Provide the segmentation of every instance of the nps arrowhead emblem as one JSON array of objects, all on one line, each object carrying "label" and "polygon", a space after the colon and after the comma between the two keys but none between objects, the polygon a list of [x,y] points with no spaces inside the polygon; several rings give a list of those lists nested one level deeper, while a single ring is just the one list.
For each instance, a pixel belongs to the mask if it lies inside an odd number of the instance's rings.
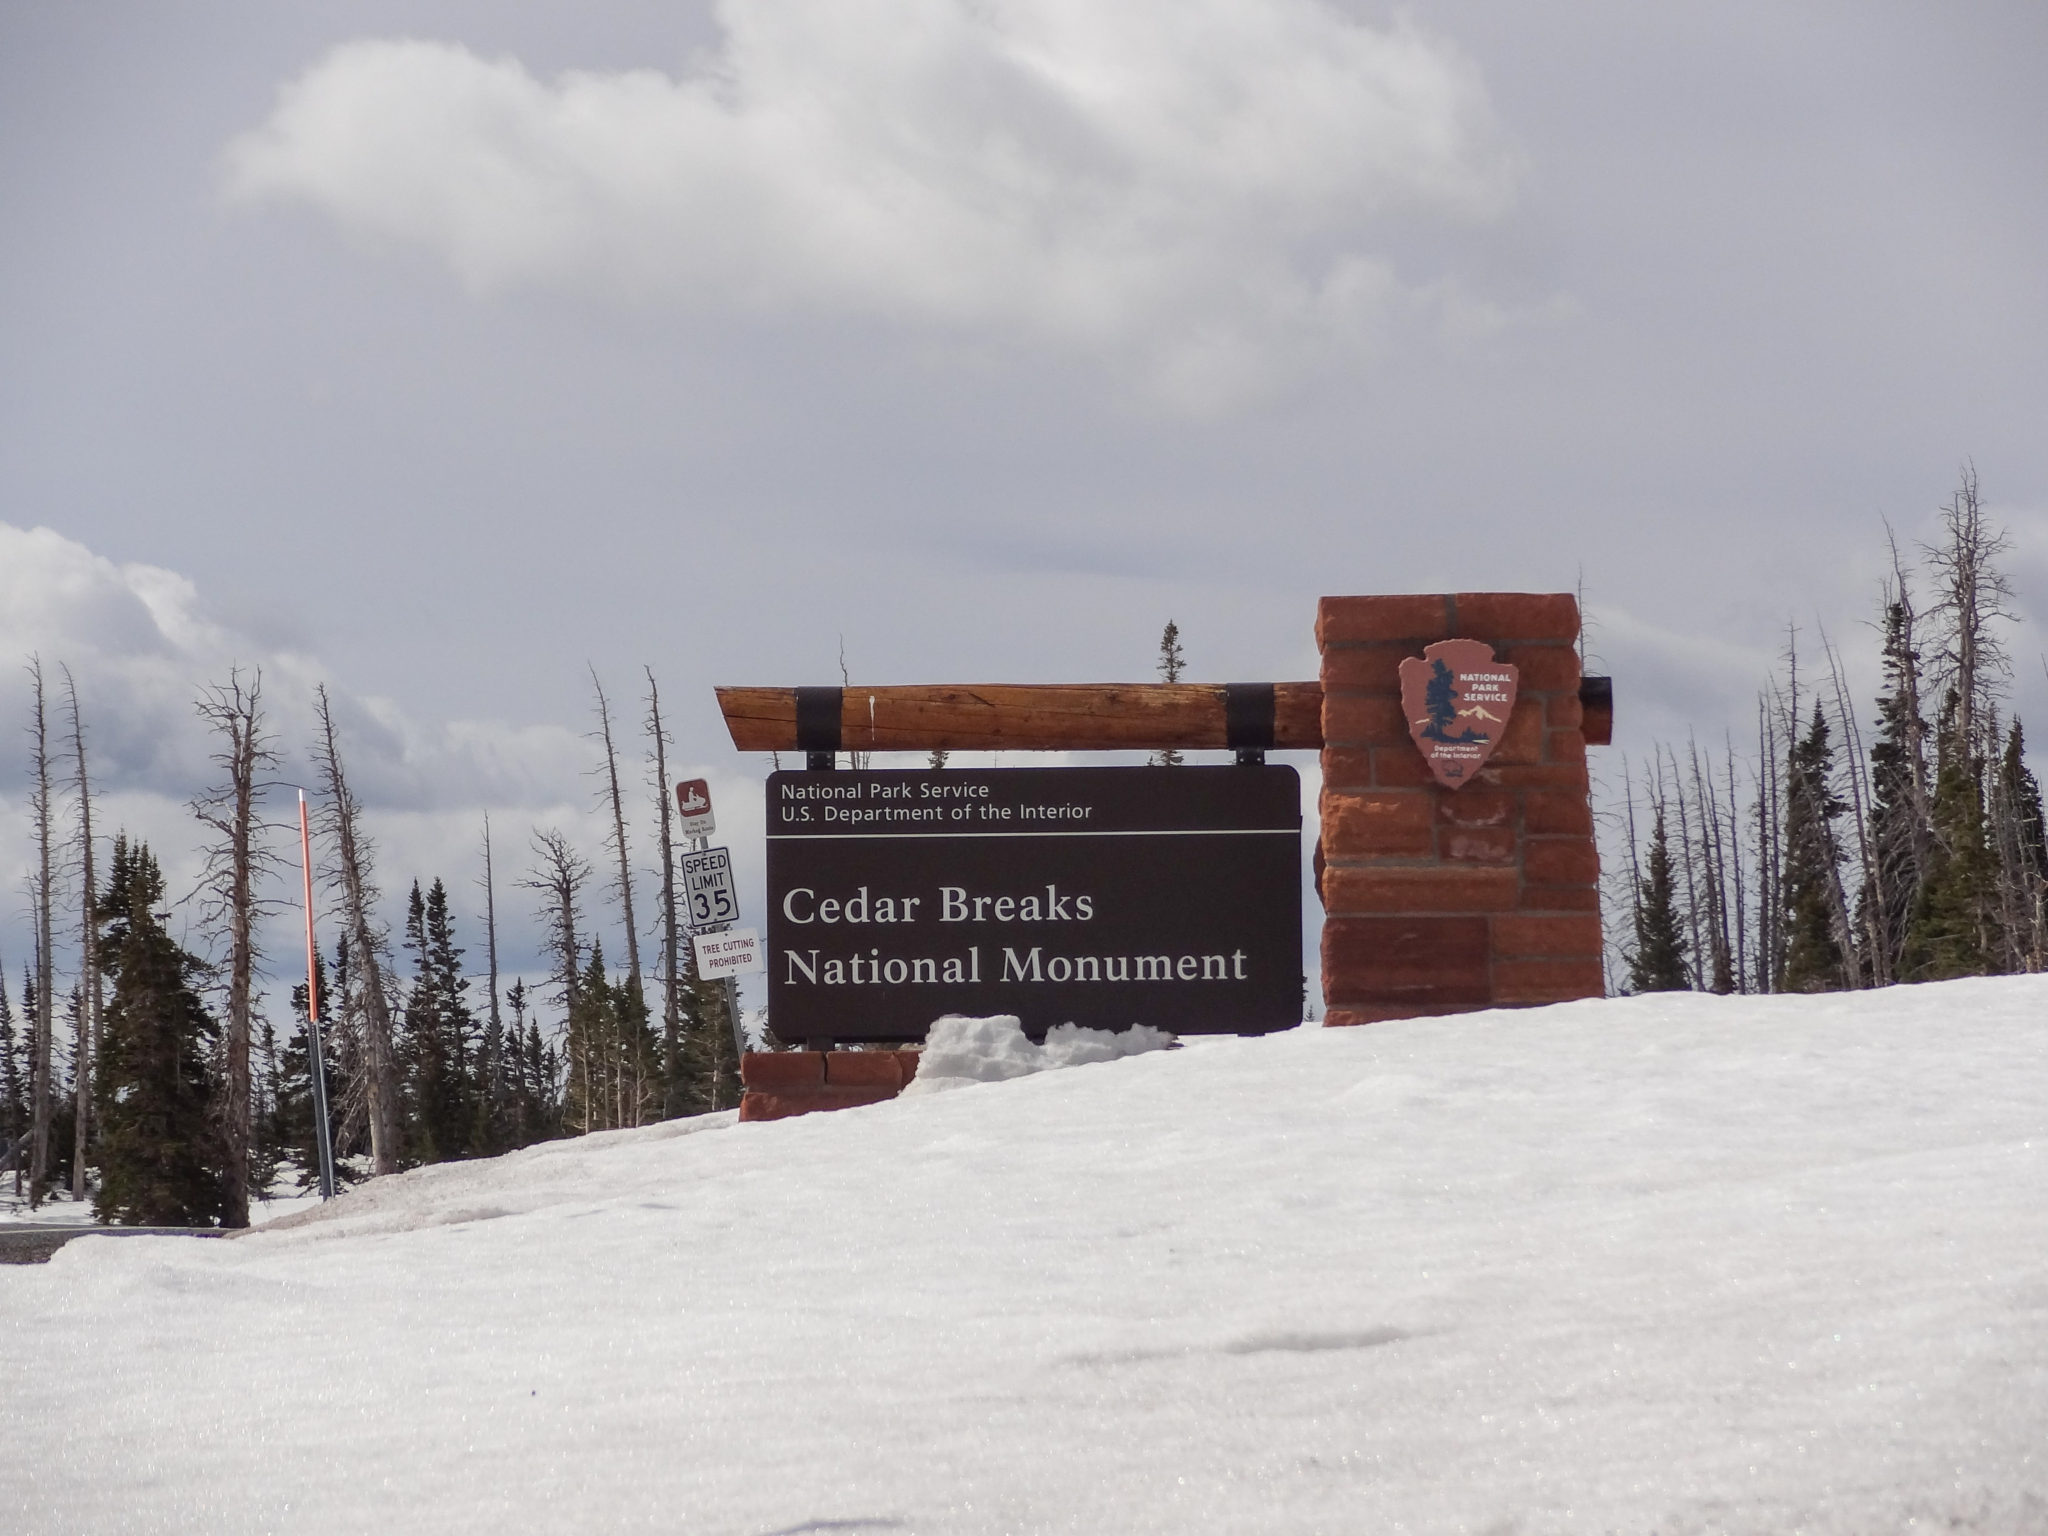
[{"label": "nps arrowhead emblem", "polygon": [[1451,638],[1428,646],[1421,657],[1402,660],[1399,669],[1402,704],[1410,734],[1440,784],[1455,790],[1474,778],[1504,735],[1518,690],[1518,667],[1494,660],[1493,648],[1480,641]]}]

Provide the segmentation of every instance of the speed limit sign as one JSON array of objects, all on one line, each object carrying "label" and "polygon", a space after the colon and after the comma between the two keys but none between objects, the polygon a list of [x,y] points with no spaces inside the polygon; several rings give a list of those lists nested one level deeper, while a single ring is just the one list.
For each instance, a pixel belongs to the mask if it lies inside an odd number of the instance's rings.
[{"label": "speed limit sign", "polygon": [[739,909],[728,849],[720,847],[684,854],[681,860],[688,925],[692,930],[720,927],[738,920]]}]

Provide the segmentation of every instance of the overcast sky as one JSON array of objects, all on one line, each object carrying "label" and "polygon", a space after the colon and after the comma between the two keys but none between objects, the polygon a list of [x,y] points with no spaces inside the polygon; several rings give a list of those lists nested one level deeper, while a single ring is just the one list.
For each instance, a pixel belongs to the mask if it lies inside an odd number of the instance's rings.
[{"label": "overcast sky", "polygon": [[[232,663],[261,667],[297,776],[312,683],[337,694],[392,890],[439,873],[466,891],[486,809],[511,877],[534,824],[571,826],[591,851],[589,667],[636,721],[644,664],[661,680],[684,766],[712,773],[732,840],[758,871],[760,764],[730,750],[711,684],[836,682],[840,647],[856,682],[1142,679],[1170,615],[1198,680],[1312,677],[1314,599],[1330,592],[1585,589],[1598,659],[1616,678],[1622,749],[1742,723],[1789,622],[1865,650],[1888,518],[1907,543],[1926,536],[1966,457],[2016,544],[2018,705],[2048,710],[2035,610],[2048,592],[2047,10],[2036,4],[1316,4],[1312,0],[653,4],[5,4],[0,41],[0,656],[71,665],[111,799],[102,821],[145,829],[178,872],[196,838],[178,808],[206,777],[188,700]],[[0,786],[0,957],[20,974],[26,820],[20,736]],[[22,672],[0,665],[0,721],[26,720]],[[526,964],[528,898],[501,891]]]}]

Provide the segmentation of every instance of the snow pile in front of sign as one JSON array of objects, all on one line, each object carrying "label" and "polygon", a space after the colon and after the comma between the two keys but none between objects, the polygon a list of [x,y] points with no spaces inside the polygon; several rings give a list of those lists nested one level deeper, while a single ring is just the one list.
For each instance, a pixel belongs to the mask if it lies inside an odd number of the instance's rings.
[{"label": "snow pile in front of sign", "polygon": [[1143,1025],[1116,1032],[1087,1028],[1067,1023],[1049,1029],[1043,1046],[1030,1042],[1017,1016],[1004,1015],[976,1018],[954,1015],[939,1018],[930,1029],[920,1057],[917,1075],[904,1091],[908,1095],[930,1094],[979,1083],[1004,1081],[1054,1069],[1105,1062],[1168,1048],[1176,1043],[1172,1034]]},{"label": "snow pile in front of sign", "polygon": [[44,1266],[0,1269],[0,1531],[257,1533],[806,1532],[948,1536],[1006,1533],[1657,1533],[1661,1536],[2048,1532],[2048,977],[2024,976],[1815,997],[1654,996],[1245,1038],[792,1120],[630,1130],[381,1181],[306,1219],[226,1241],[80,1237]]}]

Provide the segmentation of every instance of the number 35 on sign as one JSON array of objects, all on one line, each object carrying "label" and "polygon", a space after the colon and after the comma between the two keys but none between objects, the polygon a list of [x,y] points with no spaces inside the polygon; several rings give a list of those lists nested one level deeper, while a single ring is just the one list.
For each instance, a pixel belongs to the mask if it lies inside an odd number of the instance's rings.
[{"label": "number 35 on sign", "polygon": [[734,922],[740,916],[728,849],[712,848],[684,855],[680,862],[683,874],[688,926],[693,930],[718,927]]}]

